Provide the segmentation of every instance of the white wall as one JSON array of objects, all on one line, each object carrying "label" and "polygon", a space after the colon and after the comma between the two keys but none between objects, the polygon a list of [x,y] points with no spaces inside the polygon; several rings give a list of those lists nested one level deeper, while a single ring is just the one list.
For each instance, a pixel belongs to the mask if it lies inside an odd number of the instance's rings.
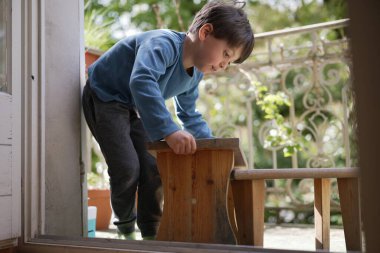
[{"label": "white wall", "polygon": [[45,123],[45,138],[46,152],[45,156],[46,184],[45,194],[46,198],[45,207],[45,234],[76,236],[82,234],[81,204],[82,200],[81,183],[80,150],[81,131],[80,124],[80,54],[81,50],[80,27],[81,3],[77,0],[46,0],[45,5],[45,81],[45,104],[46,108]]}]

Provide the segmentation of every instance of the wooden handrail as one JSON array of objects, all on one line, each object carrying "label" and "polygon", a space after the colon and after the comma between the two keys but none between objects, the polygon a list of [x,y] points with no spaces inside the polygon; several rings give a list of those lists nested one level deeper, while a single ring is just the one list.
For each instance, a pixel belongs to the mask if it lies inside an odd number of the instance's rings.
[{"label": "wooden handrail", "polygon": [[342,20],[338,20],[315,24],[302,26],[300,27],[289,28],[267,32],[257,33],[259,34],[255,35],[255,40],[259,41],[261,40],[282,36],[284,36],[297,33],[305,33],[323,29],[330,29],[339,28],[343,27],[348,26],[349,20],[350,19],[340,19]]},{"label": "wooden handrail", "polygon": [[309,168],[287,169],[242,169],[236,168],[232,171],[231,175],[231,179],[236,180],[243,180],[266,179],[290,179],[313,178],[357,178],[359,174],[359,169],[356,167],[350,167],[348,168]]}]

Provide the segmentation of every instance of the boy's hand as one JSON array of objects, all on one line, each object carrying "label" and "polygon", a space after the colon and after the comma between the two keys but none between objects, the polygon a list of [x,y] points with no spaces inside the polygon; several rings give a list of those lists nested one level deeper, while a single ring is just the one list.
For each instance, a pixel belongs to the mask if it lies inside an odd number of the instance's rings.
[{"label": "boy's hand", "polygon": [[189,133],[185,131],[181,130],[179,130],[169,135],[164,138],[167,143],[172,150],[173,150],[175,154],[194,154],[196,150],[196,143],[194,137]]}]

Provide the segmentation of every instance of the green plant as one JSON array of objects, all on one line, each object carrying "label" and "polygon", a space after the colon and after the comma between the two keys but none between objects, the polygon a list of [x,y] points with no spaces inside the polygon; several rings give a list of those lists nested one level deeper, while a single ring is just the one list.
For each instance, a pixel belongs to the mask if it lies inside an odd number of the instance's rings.
[{"label": "green plant", "polygon": [[294,134],[293,129],[288,122],[285,121],[284,117],[281,113],[283,107],[287,107],[292,106],[288,97],[284,92],[280,91],[273,93],[269,92],[267,87],[261,83],[254,80],[248,72],[242,69],[239,69],[249,80],[253,88],[255,95],[256,103],[263,112],[264,114],[264,119],[271,121],[271,129],[268,133],[270,134],[265,137],[264,148],[273,147],[282,147],[283,152],[285,157],[289,157],[293,155],[296,151],[301,151],[301,139]]},{"label": "green plant", "polygon": [[112,46],[116,41],[112,36],[112,25],[116,22],[113,20],[107,21],[103,18],[105,14],[109,12],[112,6],[109,6],[102,9],[90,9],[90,1],[88,1],[84,7],[85,11],[84,20],[84,35],[85,43],[86,47],[89,47],[101,50],[106,50]]}]

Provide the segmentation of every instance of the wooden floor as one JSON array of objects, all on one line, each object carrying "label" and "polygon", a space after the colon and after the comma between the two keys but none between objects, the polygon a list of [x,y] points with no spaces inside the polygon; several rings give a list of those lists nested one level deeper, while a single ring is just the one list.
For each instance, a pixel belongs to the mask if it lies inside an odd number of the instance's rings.
[{"label": "wooden floor", "polygon": [[16,250],[14,248],[11,248],[7,249],[0,249],[0,253],[16,253]]},{"label": "wooden floor", "polygon": [[[314,242],[315,230],[313,226],[304,225],[292,226],[288,225],[280,226],[269,225],[267,223],[264,233],[264,248],[280,249],[293,250],[307,250],[312,251],[315,249]],[[346,252],[345,242],[344,237],[344,233],[342,228],[333,227],[330,231],[330,245],[331,243],[330,252]],[[116,227],[111,224],[109,229],[104,231],[96,231],[96,237],[101,238],[117,239]],[[137,233],[137,240],[141,240],[141,237],[139,233]]]},{"label": "wooden floor", "polygon": [[[287,225],[277,226],[266,223],[264,237],[264,248],[257,248],[244,246],[207,244],[195,244],[158,241],[141,241],[141,236],[137,232],[137,241],[114,240],[117,239],[116,228],[112,223],[107,231],[96,231],[96,239],[92,238],[64,238],[55,236],[44,236],[38,240],[17,249],[4,249],[4,245],[0,245],[0,253],[61,253],[94,253],[137,252],[181,252],[185,253],[200,252],[208,252],[213,253],[218,252],[226,252],[230,253],[237,252],[268,252],[275,253],[284,252],[288,253],[301,252],[315,252],[314,240],[315,232],[313,226],[297,225]],[[331,243],[330,252],[346,252],[343,229],[332,227],[330,233],[330,241]]]}]

